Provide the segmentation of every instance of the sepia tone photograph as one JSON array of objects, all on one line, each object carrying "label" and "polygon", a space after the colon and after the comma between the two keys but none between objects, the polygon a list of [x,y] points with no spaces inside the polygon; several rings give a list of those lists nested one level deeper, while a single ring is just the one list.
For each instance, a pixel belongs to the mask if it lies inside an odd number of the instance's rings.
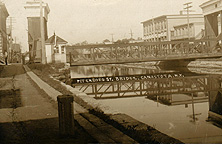
[{"label": "sepia tone photograph", "polygon": [[0,0],[0,144],[102,144],[119,143],[132,144],[137,143],[160,144],[180,144],[184,143],[191,144],[195,143],[202,144],[222,143],[222,10],[222,0],[103,0]]}]

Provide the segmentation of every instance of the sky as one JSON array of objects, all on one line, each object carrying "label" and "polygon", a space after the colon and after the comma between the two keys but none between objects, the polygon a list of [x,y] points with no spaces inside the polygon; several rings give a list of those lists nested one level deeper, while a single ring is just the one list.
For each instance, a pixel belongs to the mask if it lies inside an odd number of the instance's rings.
[{"label": "sky", "polygon": [[[184,6],[183,4],[187,2],[192,2],[192,10],[195,10],[195,13],[202,13],[202,9],[198,6],[207,1],[208,0],[43,0],[43,2],[48,3],[50,10],[48,21],[48,37],[52,36],[54,33],[69,42],[69,44],[73,44],[85,41],[85,40],[91,43],[101,42],[106,39],[112,40],[112,33],[115,41],[119,39],[130,38],[130,31],[132,30],[133,34],[133,38],[143,37],[143,27],[141,22],[145,21],[154,17],[170,14],[179,14],[179,10],[183,10]],[[10,16],[13,20],[13,29],[12,33],[13,37],[16,42],[21,44],[23,52],[28,50],[27,37],[27,24],[26,11],[24,7],[27,0],[2,0],[5,4]]]}]

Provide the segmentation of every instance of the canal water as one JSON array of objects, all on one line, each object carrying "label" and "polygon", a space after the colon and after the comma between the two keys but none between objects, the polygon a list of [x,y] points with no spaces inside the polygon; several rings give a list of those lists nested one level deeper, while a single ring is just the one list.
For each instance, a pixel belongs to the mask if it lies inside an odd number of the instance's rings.
[{"label": "canal water", "polygon": [[[216,122],[210,120],[208,112],[210,108],[209,99],[209,94],[205,92],[197,92],[193,95],[181,93],[177,93],[161,96],[156,96],[152,99],[145,97],[147,96],[140,97],[103,99],[96,99],[113,109],[126,114],[142,122],[147,124],[168,135],[187,143],[222,143],[222,126]],[[82,66],[74,67],[71,68],[71,76],[74,80],[75,84],[79,79],[109,77],[111,78],[120,76],[129,77],[138,77],[138,75],[142,76],[146,75],[175,74],[182,74],[183,77],[196,76],[210,76],[216,74],[213,72],[217,71],[216,75],[221,74],[219,70],[205,69],[201,71],[197,68],[188,68],[168,70],[164,70],[158,67],[148,64],[145,63],[141,64],[113,65]],[[93,82],[91,81],[83,81],[86,82]],[[103,85],[101,84],[99,80],[98,84]],[[83,85],[80,82],[79,85]],[[89,95],[93,97],[93,95]]]}]

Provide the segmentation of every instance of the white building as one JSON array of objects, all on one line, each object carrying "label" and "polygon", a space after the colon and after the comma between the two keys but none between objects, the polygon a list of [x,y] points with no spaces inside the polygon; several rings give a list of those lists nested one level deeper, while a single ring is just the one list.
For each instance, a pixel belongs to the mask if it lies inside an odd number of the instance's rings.
[{"label": "white building", "polygon": [[68,42],[59,37],[54,33],[54,35],[50,37],[50,38],[45,41],[46,55],[47,63],[66,63],[66,50],[65,46],[67,43]]},{"label": "white building", "polygon": [[[187,14],[184,14],[180,13],[182,14],[172,15],[165,15],[153,18],[146,21],[142,22],[143,26],[143,34],[144,38],[142,38],[146,41],[152,42],[159,41],[171,41],[171,34],[172,28],[173,30],[175,26],[180,25],[187,24]],[[203,15],[201,14],[190,14],[189,17],[189,23],[204,22]]]},{"label": "white building", "polygon": [[[204,22],[196,22],[192,23],[189,23],[189,29],[188,31],[188,26],[187,24],[179,25],[174,26],[174,27],[171,31],[171,40],[186,40],[190,39],[191,40],[195,40],[200,39],[204,37]],[[188,32],[189,30],[189,34]]]}]

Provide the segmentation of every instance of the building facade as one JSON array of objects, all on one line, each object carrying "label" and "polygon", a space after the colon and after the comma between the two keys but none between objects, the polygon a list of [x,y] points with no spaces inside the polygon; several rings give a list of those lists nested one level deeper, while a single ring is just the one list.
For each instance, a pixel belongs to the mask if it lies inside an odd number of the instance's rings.
[{"label": "building facade", "polygon": [[[210,41],[210,44],[209,49],[216,49],[214,50],[222,49],[222,23],[221,25],[222,19],[222,0],[210,0],[206,2],[200,5],[200,6],[202,9],[204,17],[205,29],[205,35],[206,39],[217,39],[215,40]],[[208,114],[211,119],[215,121],[221,122],[222,120],[222,93],[219,91],[210,91],[209,96],[209,110]],[[216,80],[215,82],[215,87],[220,87],[220,82],[219,84]]]},{"label": "building facade", "polygon": [[8,38],[7,33],[6,24],[6,20],[9,15],[9,14],[6,8],[4,3],[0,2],[0,60],[3,61],[5,52],[8,52],[8,43],[7,36]]},{"label": "building facade", "polygon": [[[25,6],[24,6],[27,12],[28,31],[28,43],[30,55],[30,60],[36,62],[41,62],[41,35],[40,16],[40,1],[34,0],[30,0],[28,1],[27,1]],[[50,11],[50,10],[47,3],[42,3],[43,13],[44,32],[45,41],[47,38],[48,40],[47,27],[48,15]]]},{"label": "building facade", "polygon": [[216,47],[219,44],[217,43],[219,42],[221,45],[222,35],[222,27],[221,23],[222,19],[222,0],[210,0],[206,2],[200,5],[200,6],[202,9],[204,17],[205,29],[205,35],[206,39],[218,39],[218,41],[218,42],[212,41],[210,43],[210,48]]},{"label": "building facade", "polygon": [[[171,40],[195,40],[204,38],[204,23],[202,22],[196,22],[194,23],[190,23],[189,26],[189,30],[188,29],[188,25],[186,24],[174,26],[174,27],[171,31]],[[189,31],[189,33],[187,32]]]},{"label": "building facade", "polygon": [[46,57],[47,63],[64,63],[68,62],[65,60],[67,59],[66,56],[66,48],[65,46],[67,43],[68,42],[58,36],[54,33],[54,35],[50,37],[50,38],[45,41],[46,53]]},{"label": "building facade", "polygon": [[[171,31],[176,27],[174,26],[187,24],[188,18],[187,14],[179,14],[177,15],[165,15],[150,19],[146,21],[142,22],[143,26],[143,39],[146,41],[152,42],[161,41],[170,41],[172,40],[171,35]],[[203,22],[204,20],[202,15],[200,14],[190,14],[189,17],[189,22],[190,24],[198,22]]]}]

